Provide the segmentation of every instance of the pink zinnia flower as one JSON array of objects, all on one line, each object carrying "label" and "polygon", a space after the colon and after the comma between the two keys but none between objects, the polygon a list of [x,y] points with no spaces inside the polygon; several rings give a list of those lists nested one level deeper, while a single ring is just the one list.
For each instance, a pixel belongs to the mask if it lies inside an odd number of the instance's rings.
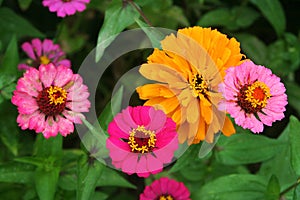
[{"label": "pink zinnia flower", "polygon": [[90,0],[43,0],[42,4],[46,7],[49,7],[50,12],[57,12],[57,16],[60,17],[64,17],[67,15],[72,15],[76,13],[76,11],[81,12],[85,10],[86,8],[86,4],[90,2]]},{"label": "pink zinnia flower", "polygon": [[221,109],[226,109],[229,114],[234,118],[236,123],[244,128],[249,129],[255,133],[263,132],[263,124],[271,126],[274,121],[283,119],[284,117],[285,106],[287,105],[287,96],[285,93],[286,90],[284,86],[280,81],[280,78],[272,74],[271,70],[263,66],[257,65],[250,61],[246,61],[239,66],[230,68],[226,71],[227,73],[224,80],[224,84],[220,85],[220,90],[222,91],[225,101],[220,106]]},{"label": "pink zinnia flower", "polygon": [[145,188],[142,194],[140,194],[140,200],[190,200],[190,192],[182,182],[178,182],[174,180],[170,179],[166,177],[164,177],[154,181],[151,185],[145,187]]},{"label": "pink zinnia flower", "polygon": [[22,129],[28,129],[35,130],[37,133],[42,132],[45,138],[54,137],[59,133],[64,136],[68,135],[74,131],[74,127],[73,123],[81,123],[82,112],[89,112],[90,103],[88,99],[89,94],[87,86],[83,84],[83,80],[78,74],[74,74],[70,68],[61,65],[56,67],[52,64],[47,65],[41,65],[39,69],[31,68],[26,71],[23,76],[18,80],[17,85],[12,98],[12,103],[18,107],[19,114],[17,118],[17,122]]},{"label": "pink zinnia flower", "polygon": [[34,67],[36,68],[40,66],[42,64],[47,64],[52,63],[57,66],[59,65],[63,65],[67,67],[71,67],[71,62],[67,59],[65,59],[65,53],[63,52],[58,44],[53,44],[53,41],[49,39],[44,39],[42,42],[40,39],[36,38],[30,42],[26,42],[22,44],[22,48],[24,52],[28,55],[30,59],[27,60],[26,64],[23,63],[18,65],[18,69],[21,70],[26,70],[30,68],[30,67]]},{"label": "pink zinnia flower", "polygon": [[163,165],[171,162],[175,151],[178,147],[178,140],[176,130],[176,125],[174,121],[166,116],[162,111],[156,110],[152,107],[148,106],[144,106],[130,107],[130,106],[115,116],[115,117],[108,127],[109,138],[107,140],[106,145],[109,151],[109,154],[112,160],[112,164],[117,168],[128,174],[137,173],[138,176],[143,177],[147,177],[151,174],[154,174],[162,171]]}]

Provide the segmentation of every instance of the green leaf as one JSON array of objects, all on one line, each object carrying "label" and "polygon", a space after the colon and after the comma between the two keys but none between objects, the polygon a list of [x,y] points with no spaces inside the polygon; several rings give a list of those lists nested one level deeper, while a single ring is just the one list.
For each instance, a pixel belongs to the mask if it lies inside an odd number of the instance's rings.
[{"label": "green leaf", "polygon": [[185,152],[178,158],[176,162],[169,171],[169,173],[173,173],[187,166],[190,162],[196,160],[194,159],[198,159],[198,155],[197,157],[199,151],[200,145],[190,145]]},{"label": "green leaf", "polygon": [[232,175],[223,176],[205,184],[200,190],[200,192],[195,195],[194,199],[209,200],[215,199],[226,200],[241,200],[241,199],[245,200],[264,199],[264,195],[266,188],[266,182],[262,177],[255,175],[237,174]]},{"label": "green leaf", "polygon": [[108,126],[108,125],[113,119],[114,115],[121,111],[122,102],[122,98],[124,90],[125,89],[121,86],[116,92],[114,95],[105,107],[98,119],[99,122],[101,127],[103,130],[107,130]]},{"label": "green leaf", "polygon": [[[18,155],[19,138],[20,136],[19,129],[15,120],[16,120],[17,116],[16,108],[9,102],[8,101],[4,101],[0,106],[0,114],[1,112],[0,119],[0,138],[3,143],[9,150],[14,156]],[[5,79],[2,80],[5,81]],[[7,81],[9,80],[8,78]]]},{"label": "green leaf", "polygon": [[290,118],[290,130],[289,135],[291,150],[291,163],[294,170],[297,175],[300,176],[300,148],[299,146],[300,142],[299,131],[300,127],[300,123],[298,119],[296,117],[292,116]]},{"label": "green leaf", "polygon": [[266,62],[265,61],[267,56],[267,48],[265,44],[259,39],[255,36],[250,34],[245,33],[243,34],[237,34],[236,37],[240,43],[241,44],[241,48],[245,53],[247,56],[247,58],[249,58],[254,62],[262,64]]},{"label": "green leaf", "polygon": [[4,164],[1,164],[0,167],[0,182],[13,183],[30,183],[32,182],[32,178],[34,175],[34,171],[35,167],[31,165],[13,162],[8,162]]},{"label": "green leaf", "polygon": [[104,22],[99,32],[97,43],[96,56],[96,62],[98,62],[101,58],[105,50],[111,43],[114,39],[116,35],[135,22],[135,18],[139,18],[139,14],[131,5],[127,4],[124,4],[123,5],[121,1],[114,0],[111,4],[107,10],[106,9],[105,15]]},{"label": "green leaf", "polygon": [[284,143],[278,141],[274,139],[268,138],[262,135],[258,135],[241,133],[242,134],[237,134],[230,137],[225,140],[222,144],[219,141],[217,148],[221,150],[216,152],[216,159],[223,164],[232,165],[246,164],[255,163],[267,160],[271,158],[279,152],[284,144]]},{"label": "green leaf", "polygon": [[10,36],[16,34],[16,37],[19,38],[24,36],[29,37],[44,37],[45,35],[38,30],[26,20],[13,12],[12,10],[8,8],[4,7],[0,8],[0,40],[10,38],[12,37]]},{"label": "green leaf", "polygon": [[104,166],[103,164],[96,160],[93,160],[92,163],[88,162],[88,161],[87,157],[82,157],[78,164],[78,172],[77,193],[77,198],[78,200],[85,199],[91,199],[91,197],[93,197],[97,183],[98,180],[103,172]]},{"label": "green leaf", "polygon": [[244,28],[250,26],[259,16],[259,15],[256,11],[251,8],[243,6],[237,6],[230,9],[226,8],[223,8],[215,9],[204,14],[197,23],[197,25],[204,26],[223,26],[229,29],[230,30],[236,30],[240,28]]},{"label": "green leaf", "polygon": [[287,82],[289,81],[285,82],[287,97],[288,95],[288,104],[292,106],[293,108],[297,110],[298,113],[300,113],[300,103],[299,98],[300,100],[300,95],[299,90],[300,92],[300,86],[294,82]]},{"label": "green leaf", "polygon": [[149,38],[154,49],[155,48],[161,49],[161,45],[160,41],[164,39],[166,37],[156,29],[152,27],[151,27],[137,18],[136,21],[138,25],[139,25]]},{"label": "green leaf", "polygon": [[[14,34],[11,39],[1,63],[0,73],[4,73],[15,74],[18,72],[17,66],[19,62],[18,48],[16,36]],[[0,11],[1,13],[1,8]]]},{"label": "green leaf", "polygon": [[97,182],[96,186],[101,187],[106,186],[123,187],[127,188],[136,189],[136,186],[131,183],[128,181],[121,175],[116,171],[108,167],[107,167],[103,169],[103,172]]},{"label": "green leaf", "polygon": [[60,159],[62,156],[62,144],[63,140],[61,135],[59,133],[57,136],[48,138],[49,139],[43,138],[45,137],[41,134],[38,134],[37,137],[35,144],[35,148],[34,153],[37,157],[54,157]]},{"label": "green leaf", "polygon": [[265,200],[278,200],[280,196],[280,185],[278,179],[275,175],[272,175],[267,186],[267,188],[265,196]]},{"label": "green leaf", "polygon": [[92,198],[90,199],[95,200],[105,200],[110,196],[108,194],[101,192],[95,192]]},{"label": "green leaf", "polygon": [[275,30],[277,35],[280,36],[284,33],[286,26],[286,20],[283,8],[282,7],[279,0],[250,0],[251,4],[252,3],[259,8],[262,13],[271,24]]},{"label": "green leaf", "polygon": [[19,5],[22,10],[27,10],[31,4],[32,2],[32,0],[18,0]]},{"label": "green leaf", "polygon": [[[300,186],[298,183],[298,185],[295,189],[294,191],[293,200],[300,200]],[[297,181],[300,182],[300,180]]]},{"label": "green leaf", "polygon": [[35,173],[35,187],[40,200],[53,200],[55,195],[56,190],[58,181],[60,168],[58,167],[52,167],[48,169],[40,168],[38,168]]}]

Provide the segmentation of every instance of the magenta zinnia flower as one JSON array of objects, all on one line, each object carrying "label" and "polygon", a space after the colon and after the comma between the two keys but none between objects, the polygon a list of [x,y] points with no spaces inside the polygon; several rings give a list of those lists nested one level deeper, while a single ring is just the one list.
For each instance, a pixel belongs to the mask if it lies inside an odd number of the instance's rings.
[{"label": "magenta zinnia flower", "polygon": [[76,13],[76,11],[81,12],[85,10],[86,8],[86,4],[90,2],[90,0],[43,0],[43,6],[48,7],[49,7],[50,12],[57,12],[57,16],[60,17],[64,17],[67,15],[72,15]]},{"label": "magenta zinnia flower", "polygon": [[166,177],[164,177],[154,181],[151,185],[145,187],[145,188],[142,194],[140,194],[140,200],[190,200],[190,192],[182,182],[178,182],[174,180],[170,179]]},{"label": "magenta zinnia flower", "polygon": [[42,132],[45,138],[54,137],[59,133],[64,136],[68,135],[74,131],[73,123],[81,123],[82,112],[88,112],[90,105],[88,98],[89,94],[87,86],[83,84],[83,80],[78,74],[74,74],[70,68],[61,65],[61,66],[56,67],[52,64],[42,65],[38,68],[40,69],[31,68],[26,71],[23,77],[18,80],[17,85],[12,98],[12,103],[18,107],[19,114],[17,120],[18,124],[23,130],[28,128],[37,132],[37,133]]},{"label": "magenta zinnia flower", "polygon": [[152,107],[148,106],[144,106],[130,107],[130,106],[115,116],[115,117],[108,127],[109,138],[107,140],[106,145],[109,151],[109,154],[112,160],[112,164],[117,168],[128,174],[137,173],[138,176],[143,177],[147,177],[151,174],[155,174],[163,170],[163,165],[171,162],[174,152],[178,147],[178,140],[176,130],[176,125],[174,121],[166,116],[162,111],[156,110]]},{"label": "magenta zinnia flower", "polygon": [[249,129],[255,133],[263,132],[263,124],[271,126],[274,121],[283,119],[284,117],[285,106],[287,105],[287,96],[285,93],[286,90],[284,86],[280,81],[280,78],[272,74],[271,70],[263,66],[257,65],[250,61],[246,61],[239,66],[230,68],[226,71],[227,73],[224,80],[224,84],[220,85],[220,89],[224,95],[225,101],[219,106],[222,109],[226,108],[227,112],[234,118],[236,123],[244,128]]},{"label": "magenta zinnia flower", "polygon": [[22,48],[24,52],[28,55],[30,59],[27,60],[26,64],[23,63],[18,65],[18,69],[21,70],[26,70],[30,68],[30,67],[34,67],[36,68],[40,66],[42,64],[47,64],[52,63],[57,66],[59,65],[63,65],[67,67],[71,67],[71,62],[67,59],[65,59],[65,53],[63,52],[58,44],[53,44],[53,40],[46,39],[42,41],[40,39],[36,38],[30,42],[26,42],[22,44]]}]

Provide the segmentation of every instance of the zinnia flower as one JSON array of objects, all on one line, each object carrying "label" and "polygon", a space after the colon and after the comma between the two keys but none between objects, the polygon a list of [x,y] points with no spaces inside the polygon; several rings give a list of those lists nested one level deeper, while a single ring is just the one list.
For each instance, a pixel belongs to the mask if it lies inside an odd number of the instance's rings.
[{"label": "zinnia flower", "polygon": [[222,96],[218,91],[218,85],[222,82],[225,72],[228,67],[237,65],[240,63],[243,56],[240,52],[239,44],[234,38],[228,39],[227,36],[215,30],[209,28],[193,27],[179,30],[176,36],[172,34],[168,36],[161,42],[163,50],[155,49],[152,55],[148,56],[148,63],[141,66],[140,73],[147,78],[160,83],[148,84],[137,88],[140,98],[146,101],[145,105],[157,106],[165,111],[165,113],[175,121],[177,125],[180,144],[188,140],[188,144],[195,143],[205,140],[210,143],[214,141],[214,134],[221,130],[225,136],[229,136],[235,132],[234,128],[229,118],[227,118],[224,112],[218,112],[217,105]]},{"label": "zinnia flower", "polygon": [[109,137],[106,142],[106,145],[109,151],[110,158],[112,159],[112,164],[117,168],[128,174],[137,173],[138,176],[143,177],[147,177],[151,174],[155,174],[163,170],[163,165],[171,162],[174,152],[178,147],[178,142],[175,123],[172,119],[167,117],[161,110],[156,110],[152,107],[148,106],[143,106],[131,107],[129,106],[120,113],[115,116],[113,120],[109,125],[108,129]]},{"label": "zinnia flower", "polygon": [[30,68],[24,74],[24,76],[19,79],[17,83],[16,89],[13,94],[12,103],[18,107],[19,114],[17,118],[17,122],[22,129],[27,129],[34,130],[38,133],[41,132],[45,138],[54,137],[59,133],[64,136],[68,135],[74,131],[74,127],[73,123],[81,123],[82,112],[88,112],[90,105],[88,98],[89,94],[87,86],[83,84],[83,80],[78,74],[74,74],[70,68],[61,65],[61,66],[56,67],[52,64],[42,65],[38,68],[40,69]]},{"label": "zinnia flower", "polygon": [[24,52],[28,55],[30,59],[27,60],[26,64],[23,63],[18,65],[18,69],[21,70],[26,70],[30,68],[30,67],[34,67],[36,68],[40,66],[42,64],[46,65],[47,64],[52,63],[57,66],[59,65],[63,65],[67,67],[71,67],[71,62],[67,59],[65,59],[65,53],[63,52],[58,44],[53,44],[53,41],[48,39],[44,39],[42,42],[39,38],[35,38],[30,42],[26,42],[22,44],[22,48]]},{"label": "zinnia flower", "polygon": [[140,194],[140,200],[190,200],[190,192],[182,182],[178,182],[174,180],[170,179],[166,177],[164,177],[154,181],[151,185],[145,187],[145,188],[142,194]]},{"label": "zinnia flower", "polygon": [[285,106],[287,105],[287,96],[285,93],[285,86],[280,82],[280,78],[273,74],[270,69],[263,67],[265,66],[255,65],[251,60],[243,63],[239,66],[227,69],[227,73],[225,77],[224,83],[220,85],[220,90],[223,94],[225,99],[220,105],[220,109],[226,109],[229,114],[234,118],[236,123],[244,128],[249,129],[255,133],[263,132],[263,124],[271,126],[274,121],[283,119],[284,117]]},{"label": "zinnia flower", "polygon": [[67,15],[72,15],[76,13],[77,11],[80,12],[84,11],[86,8],[86,4],[90,2],[90,0],[43,0],[42,4],[46,7],[49,7],[50,12],[57,12],[57,16],[60,17],[64,17]]}]

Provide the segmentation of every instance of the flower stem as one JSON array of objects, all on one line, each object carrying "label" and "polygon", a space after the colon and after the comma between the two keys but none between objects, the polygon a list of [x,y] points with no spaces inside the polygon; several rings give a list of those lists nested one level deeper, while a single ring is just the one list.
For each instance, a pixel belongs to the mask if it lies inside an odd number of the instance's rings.
[{"label": "flower stem", "polygon": [[122,1],[127,2],[131,4],[139,13],[147,24],[152,27],[153,26],[151,22],[150,21],[139,7],[131,0],[124,0]]},{"label": "flower stem", "polygon": [[295,188],[300,184],[300,178],[298,178],[297,182],[293,184],[280,193],[280,197],[282,197],[282,196],[290,191]]}]

